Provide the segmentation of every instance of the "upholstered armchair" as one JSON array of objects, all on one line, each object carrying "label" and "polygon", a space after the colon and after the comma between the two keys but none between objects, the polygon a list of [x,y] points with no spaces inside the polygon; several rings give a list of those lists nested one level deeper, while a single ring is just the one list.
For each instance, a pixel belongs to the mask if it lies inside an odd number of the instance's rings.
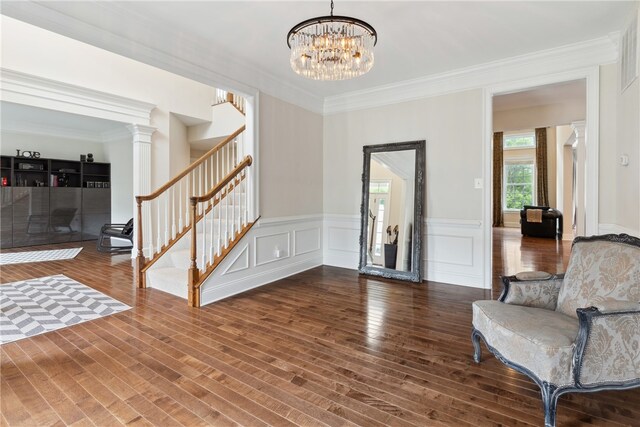
[{"label": "upholstered armchair", "polygon": [[555,426],[557,401],[561,395],[570,392],[592,392],[611,389],[628,389],[640,386],[640,239],[623,234],[579,237],[574,240],[568,267],[565,275],[531,274],[503,277],[504,290],[498,301],[476,301],[473,305],[473,330],[474,360],[479,364],[481,359],[480,338],[495,356],[508,366],[530,377],[541,389],[546,426]]}]

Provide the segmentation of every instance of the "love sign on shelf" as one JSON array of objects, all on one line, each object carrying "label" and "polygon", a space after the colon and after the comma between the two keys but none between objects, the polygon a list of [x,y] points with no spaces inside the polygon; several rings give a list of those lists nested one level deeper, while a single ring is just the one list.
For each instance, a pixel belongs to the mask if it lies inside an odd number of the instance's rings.
[{"label": "love sign on shelf", "polygon": [[40,158],[40,152],[34,151],[22,151],[18,149],[16,150],[17,152],[16,157],[29,158],[37,159]]}]

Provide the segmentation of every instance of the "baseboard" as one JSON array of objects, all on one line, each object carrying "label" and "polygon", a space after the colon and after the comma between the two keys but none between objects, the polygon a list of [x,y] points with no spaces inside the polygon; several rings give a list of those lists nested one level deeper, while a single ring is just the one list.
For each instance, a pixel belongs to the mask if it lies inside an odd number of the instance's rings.
[{"label": "baseboard", "polygon": [[640,232],[638,230],[634,230],[629,228],[623,227],[616,224],[601,223],[598,228],[599,230],[599,234],[627,234],[633,236],[640,236]]}]

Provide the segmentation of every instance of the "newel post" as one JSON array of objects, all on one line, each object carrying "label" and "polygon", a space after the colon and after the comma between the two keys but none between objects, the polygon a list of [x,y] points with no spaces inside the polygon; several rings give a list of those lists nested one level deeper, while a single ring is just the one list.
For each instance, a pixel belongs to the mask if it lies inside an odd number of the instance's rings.
[{"label": "newel post", "polygon": [[145,259],[143,249],[142,205],[142,201],[140,197],[136,196],[137,210],[137,222],[135,228],[137,229],[136,238],[137,242],[136,244],[137,254],[134,263],[135,275],[136,283],[139,288],[146,288],[146,284],[145,275],[143,271],[145,264]]},{"label": "newel post", "polygon": [[197,199],[193,196],[190,200],[191,210],[190,214],[191,224],[191,234],[190,257],[190,265],[188,273],[188,302],[191,307],[200,307],[200,294],[198,286],[199,276],[199,272],[196,261],[197,255]]}]

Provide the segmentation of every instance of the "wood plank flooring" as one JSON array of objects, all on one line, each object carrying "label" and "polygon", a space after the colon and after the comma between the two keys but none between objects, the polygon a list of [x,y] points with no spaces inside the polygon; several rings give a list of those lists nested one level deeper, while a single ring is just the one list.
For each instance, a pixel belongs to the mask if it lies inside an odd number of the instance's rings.
[{"label": "wood plank flooring", "polygon": [[568,240],[563,241],[554,239],[522,236],[519,228],[501,228],[493,228],[493,292],[494,298],[498,297],[502,290],[501,275],[513,275],[522,271],[546,271],[553,274],[565,272],[569,259],[572,241]]},{"label": "wood plank flooring", "polygon": [[[128,256],[99,254],[89,242],[75,260],[5,266],[1,272],[1,283],[62,273],[132,306],[132,310],[1,346],[1,426],[27,426],[69,425],[78,426],[148,425],[229,426],[542,426],[543,420],[539,392],[533,383],[487,354],[480,366],[472,362],[471,327],[471,301],[488,297],[488,291],[429,282],[419,285],[361,277],[354,271],[324,266],[200,309],[190,309],[184,301],[157,290],[136,290]],[[640,388],[632,391],[565,395],[559,401],[558,426],[640,426]]]}]

